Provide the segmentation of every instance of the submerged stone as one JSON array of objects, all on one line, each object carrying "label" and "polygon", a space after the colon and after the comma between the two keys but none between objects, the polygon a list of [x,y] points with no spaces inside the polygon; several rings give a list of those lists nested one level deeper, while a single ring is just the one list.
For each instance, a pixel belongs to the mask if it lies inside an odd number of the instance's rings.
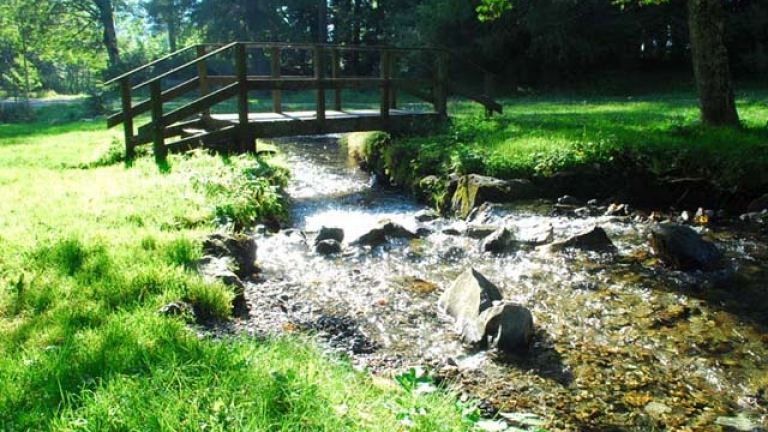
[{"label": "submerged stone", "polygon": [[650,247],[657,256],[663,261],[677,269],[685,271],[690,270],[713,270],[721,260],[722,254],[713,243],[703,240],[697,232],[689,227],[673,223],[655,224],[651,230]]},{"label": "submerged stone", "polygon": [[553,251],[558,251],[571,248],[597,252],[615,252],[617,249],[603,228],[596,226],[590,230],[584,231],[563,241],[553,243],[550,247]]}]

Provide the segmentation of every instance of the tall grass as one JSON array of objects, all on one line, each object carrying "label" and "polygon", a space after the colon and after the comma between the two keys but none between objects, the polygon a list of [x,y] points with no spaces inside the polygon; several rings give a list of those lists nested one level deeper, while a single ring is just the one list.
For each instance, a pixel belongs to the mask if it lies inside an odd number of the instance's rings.
[{"label": "tall grass", "polygon": [[202,236],[214,230],[243,228],[262,219],[279,219],[283,212],[278,192],[286,173],[252,156],[225,158],[200,153],[170,157],[170,171],[161,171],[148,156],[127,167],[113,156],[117,135],[89,122],[56,124],[0,125],[0,390],[0,431],[55,430],[262,430],[267,431],[330,430],[399,430],[402,412],[416,412],[414,430],[466,430],[450,397],[417,395],[373,386],[370,379],[337,358],[325,357],[301,337],[267,341],[239,338],[216,340],[199,336],[188,316],[165,317],[156,312],[162,305],[181,299],[207,318],[228,319],[233,292],[223,285],[206,283],[194,272]]}]

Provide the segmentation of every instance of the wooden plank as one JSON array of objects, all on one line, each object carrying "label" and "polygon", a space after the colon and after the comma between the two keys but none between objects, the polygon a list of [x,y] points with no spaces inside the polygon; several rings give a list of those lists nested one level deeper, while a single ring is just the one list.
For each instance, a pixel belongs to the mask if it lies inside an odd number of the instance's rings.
[{"label": "wooden plank", "polygon": [[380,52],[380,74],[382,80],[380,102],[380,115],[383,120],[389,119],[391,80],[390,82],[391,63],[391,56],[389,51],[383,48]]},{"label": "wooden plank", "polygon": [[237,133],[237,126],[232,125],[218,130],[178,140],[168,144],[167,147],[169,151],[176,152],[181,152],[186,151],[203,146],[207,146],[209,143],[218,142],[226,140],[231,140]]},{"label": "wooden plank", "polygon": [[247,70],[246,46],[243,44],[238,44],[235,48],[236,56],[235,67],[238,80],[237,84],[238,116],[239,124],[238,131],[238,139],[240,147],[240,151],[245,152],[250,150],[245,130],[248,122],[248,111],[249,113],[248,100]]},{"label": "wooden plank", "polygon": [[130,77],[124,77],[121,81],[121,103],[123,112],[130,113],[125,117],[124,124],[125,158],[128,162],[134,159],[135,155],[133,140],[133,116],[129,114],[132,112],[131,90]]},{"label": "wooden plank", "polygon": [[323,81],[324,77],[324,72],[323,49],[321,45],[316,45],[313,52],[314,56],[313,60],[316,89],[316,112],[317,122],[320,127],[323,126],[325,119],[325,89]]},{"label": "wooden plank", "polygon": [[[340,54],[338,49],[334,48],[332,51],[331,76],[332,80],[336,80],[340,78]],[[334,88],[333,109],[339,111],[342,109],[342,89],[338,87]]]},{"label": "wooden plank", "polygon": [[161,93],[162,93],[160,81],[153,81],[150,86],[150,96],[153,125],[153,150],[156,162],[165,162],[167,158],[167,149],[165,148],[163,124],[162,125],[163,111],[163,103],[161,97]]},{"label": "wooden plank", "polygon": [[[167,90],[162,92],[161,100],[164,102],[174,99],[195,89],[198,85],[198,78],[194,78]],[[151,110],[151,102],[149,98],[137,104],[130,109],[131,117],[135,117],[147,111]],[[125,107],[123,107],[123,111],[110,116],[107,120],[108,128],[113,127],[123,122],[125,117]]]},{"label": "wooden plank", "polygon": [[[280,47],[273,47],[270,49],[271,71],[271,79],[279,79],[281,75]],[[272,89],[272,99],[273,111],[277,113],[282,113],[282,94],[281,90],[277,89]]]},{"label": "wooden plank", "polygon": [[210,107],[225,100],[235,96],[238,92],[238,84],[231,84],[231,85],[212,92],[207,96],[198,99],[165,115],[162,120],[162,125],[165,126],[178,122],[198,113],[205,109]]},{"label": "wooden plank", "polygon": [[434,96],[435,104],[435,111],[444,116],[447,115],[447,95],[448,91],[447,74],[448,74],[447,67],[447,54],[444,50],[437,53],[437,59]]},{"label": "wooden plank", "polygon": [[483,95],[478,94],[464,89],[457,85],[453,83],[449,83],[450,92],[481,104],[486,107],[487,110],[501,114],[503,113],[503,107],[499,104],[493,100]]},{"label": "wooden plank", "polygon": [[129,79],[135,74],[169,59],[184,53],[187,51],[197,47],[197,45],[191,45],[166,55],[162,57],[125,73],[109,80],[103,83],[103,85],[110,85],[127,78]]},{"label": "wooden plank", "polygon": [[[164,138],[169,138],[181,135],[183,129],[188,128],[193,128],[195,127],[204,128],[208,125],[198,118],[193,120],[188,121],[175,124],[172,126],[163,128],[163,134]],[[134,145],[148,144],[147,143],[153,142],[154,130],[148,126],[152,126],[151,123],[139,128],[139,133],[134,137],[133,141]]]},{"label": "wooden plank", "polygon": [[191,66],[194,66],[212,57],[230,49],[238,44],[237,42],[233,42],[213,51],[210,52],[203,56],[197,58],[180,66],[141,83],[133,87],[133,91],[144,87],[156,81],[159,81]]},{"label": "wooden plank", "polygon": [[[207,96],[210,92],[210,88],[208,80],[207,65],[206,61],[204,60],[197,64],[197,72],[199,84],[199,95],[203,97]],[[205,45],[198,45],[196,52],[197,58],[205,57],[207,49]],[[203,110],[202,113],[204,115],[209,115],[211,110]]]}]

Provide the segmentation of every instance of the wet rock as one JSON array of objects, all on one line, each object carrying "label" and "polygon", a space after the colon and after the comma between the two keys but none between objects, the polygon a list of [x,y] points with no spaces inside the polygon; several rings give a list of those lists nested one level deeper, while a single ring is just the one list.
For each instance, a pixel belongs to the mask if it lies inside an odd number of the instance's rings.
[{"label": "wet rock", "polygon": [[722,255],[714,244],[702,239],[700,235],[690,227],[671,223],[655,224],[651,229],[650,246],[654,253],[663,261],[680,270],[713,270],[718,264]]},{"label": "wet rock", "polygon": [[527,351],[534,332],[533,318],[529,309],[519,304],[508,302],[490,307],[481,313],[478,319],[478,323],[483,332],[482,344],[486,344],[490,347],[494,347],[503,352],[512,353]]},{"label": "wet rock", "polygon": [[417,277],[407,276],[401,276],[399,277],[395,277],[390,280],[391,284],[405,290],[421,294],[429,294],[437,290],[439,285]]},{"label": "wet rock", "polygon": [[461,235],[461,231],[456,228],[452,227],[451,227],[444,229],[442,232],[443,234],[451,236],[457,236]]},{"label": "wet rock", "polygon": [[451,209],[461,217],[466,218],[474,208],[486,202],[504,203],[518,200],[535,198],[538,194],[537,188],[529,181],[521,179],[515,180],[503,180],[475,174],[470,174],[461,178],[458,182],[451,201]]},{"label": "wet rock", "polygon": [[189,303],[182,301],[175,301],[165,305],[158,309],[157,313],[164,316],[177,316],[192,313],[193,310],[191,305]]},{"label": "wet rock", "polygon": [[765,223],[766,220],[768,220],[768,210],[764,210],[760,212],[755,212],[747,213],[740,215],[740,220],[744,222],[750,223],[761,224]]},{"label": "wet rock", "polygon": [[203,254],[218,258],[229,257],[233,259],[230,269],[241,278],[247,278],[254,272],[256,268],[255,264],[257,251],[257,245],[255,241],[252,237],[245,235],[230,235],[219,233],[215,233],[206,237],[203,241]]},{"label": "wet rock", "polygon": [[499,227],[490,225],[468,225],[465,233],[467,237],[478,240],[484,239],[499,229]]},{"label": "wet rock", "polygon": [[554,243],[549,247],[554,251],[559,251],[570,248],[578,249],[597,252],[615,252],[616,248],[604,230],[600,227],[595,226],[592,230],[585,231],[563,241]]},{"label": "wet rock", "polygon": [[604,214],[606,216],[627,216],[631,214],[631,207],[627,204],[619,204],[613,203],[609,205]]},{"label": "wet rock", "polygon": [[517,242],[531,246],[539,246],[551,243],[554,237],[554,227],[550,224],[544,225],[546,226],[532,228],[524,230],[518,233]]},{"label": "wet rock", "polygon": [[344,230],[340,228],[331,227],[327,227],[323,226],[318,233],[315,239],[315,245],[316,245],[326,240],[333,240],[337,243],[343,242],[344,236]]},{"label": "wet rock", "polygon": [[342,246],[340,242],[334,239],[325,239],[315,244],[315,253],[326,256],[329,255],[340,253],[342,252]]},{"label": "wet rock", "polygon": [[369,354],[375,352],[378,348],[378,344],[368,338],[359,330],[357,322],[352,318],[345,316],[334,316],[322,315],[313,321],[298,323],[296,327],[303,330],[316,332],[318,337],[332,347],[341,350],[354,354]]},{"label": "wet rock", "polygon": [[747,212],[750,213],[761,212],[768,209],[768,192],[760,197],[757,198],[750,202],[747,208]]},{"label": "wet rock", "polygon": [[585,203],[584,202],[577,198],[570,195],[565,195],[557,199],[557,203],[561,205],[570,206],[574,206],[576,207],[581,206]]},{"label": "wet rock", "polygon": [[421,238],[425,238],[433,234],[433,232],[431,229],[424,227],[419,227],[416,231],[416,233],[417,237]]},{"label": "wet rock", "polygon": [[425,209],[421,210],[414,215],[415,219],[419,222],[429,222],[440,218],[440,214],[436,211],[432,209]]},{"label": "wet rock", "polygon": [[506,210],[504,205],[490,202],[483,202],[480,206],[473,209],[472,210],[467,217],[467,221],[479,224],[490,224],[497,223],[505,218],[508,213]]},{"label": "wet rock", "polygon": [[231,269],[236,266],[235,260],[230,257],[223,257],[219,258],[211,256],[204,256],[198,261],[197,266],[198,273],[203,277],[203,279],[210,283],[217,281],[221,281],[224,285],[235,287],[237,292],[242,292],[244,289],[244,284],[235,272]]},{"label": "wet rock", "polygon": [[502,295],[499,288],[474,269],[469,268],[459,276],[441,296],[438,302],[439,307],[456,320],[455,325],[456,330],[469,341],[479,341],[483,334],[478,332],[477,321],[479,314],[492,306],[494,301],[502,301]]},{"label": "wet rock", "polygon": [[482,252],[501,253],[508,251],[514,244],[514,236],[510,231],[503,227],[497,229],[492,233],[482,240],[480,247]]},{"label": "wet rock", "polygon": [[364,234],[350,244],[357,246],[368,246],[373,248],[387,243],[388,239],[396,238],[413,239],[419,238],[416,234],[408,230],[400,225],[390,221],[384,221],[377,227]]}]

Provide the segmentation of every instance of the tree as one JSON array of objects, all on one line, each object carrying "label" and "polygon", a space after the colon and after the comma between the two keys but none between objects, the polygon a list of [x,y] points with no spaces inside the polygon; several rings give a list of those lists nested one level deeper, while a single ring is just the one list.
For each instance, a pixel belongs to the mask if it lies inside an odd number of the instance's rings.
[{"label": "tree", "polygon": [[[725,45],[725,16],[720,0],[686,0],[688,19],[691,54],[702,122],[709,125],[739,125],[739,119],[734,100],[727,49]],[[481,21],[498,19],[503,13],[512,7],[511,0],[482,0],[477,9],[478,16]],[[673,0],[639,0],[645,5]],[[629,3],[629,0],[617,0],[621,4]]]}]

